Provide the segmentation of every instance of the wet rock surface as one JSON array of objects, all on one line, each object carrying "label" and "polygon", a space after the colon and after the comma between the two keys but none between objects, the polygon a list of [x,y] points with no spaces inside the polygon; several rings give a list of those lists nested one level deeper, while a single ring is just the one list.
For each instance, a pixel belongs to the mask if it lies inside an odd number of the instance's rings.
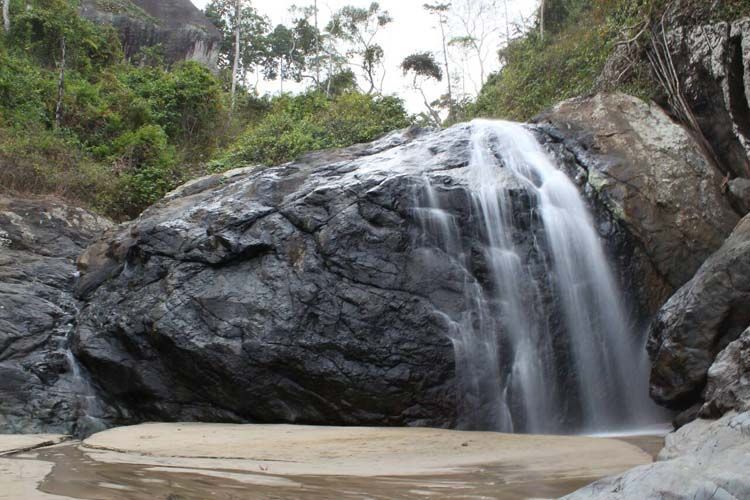
[{"label": "wet rock surface", "polygon": [[720,249],[706,261],[691,280],[670,298],[654,319],[650,330],[649,349],[652,360],[651,394],[656,401],[680,410],[686,409],[702,402],[701,394],[706,384],[708,371],[719,353],[740,336],[750,323],[750,217],[745,217]]},{"label": "wet rock surface", "polygon": [[[108,398],[117,402],[120,414],[116,422],[155,420],[195,420],[351,424],[456,426],[458,419],[455,356],[451,333],[463,312],[471,310],[466,283],[488,287],[488,272],[482,261],[482,223],[473,211],[467,173],[471,124],[463,124],[441,132],[410,131],[393,134],[372,144],[313,154],[287,165],[255,171],[246,169],[200,179],[183,186],[143,214],[136,222],[95,244],[81,257],[82,273],[77,292],[85,302],[74,338],[74,351]],[[436,242],[425,236],[424,208],[419,203],[428,180],[445,210],[461,222],[462,246],[473,256],[470,267],[440,256]],[[516,246],[543,270],[544,231],[533,231],[535,199],[508,178]],[[558,307],[554,285],[539,276],[551,311]],[[620,225],[601,229],[624,245],[628,245]]]},{"label": "wet rock surface", "polygon": [[617,254],[621,269],[628,269],[629,287],[651,315],[661,306],[673,291],[688,281],[704,261],[719,248],[736,224],[739,218],[722,192],[722,176],[708,161],[685,129],[671,120],[659,107],[621,93],[605,94],[565,101],[536,119],[539,123],[552,127],[546,129],[553,140],[563,145],[561,155],[572,157],[570,176],[577,179],[594,206],[598,206],[597,214],[602,224],[622,224],[632,238],[632,255],[628,256],[628,245],[620,244]]},{"label": "wet rock surface", "polygon": [[164,419],[397,425],[404,424],[451,426],[456,420],[453,353],[444,318],[433,304],[447,302],[460,309],[462,297],[455,283],[455,269],[425,259],[414,241],[416,231],[410,213],[422,176],[462,166],[466,155],[467,127],[463,126],[423,140],[398,133],[375,144],[311,155],[295,163],[256,172],[233,172],[187,185],[144,213],[137,221],[105,242],[95,245],[81,258],[88,264],[78,288],[87,305],[80,314],[74,349],[106,394],[119,403],[124,421]]},{"label": "wet rock surface", "polygon": [[687,500],[721,498],[731,500],[750,498],[750,441],[750,413],[729,414],[717,421],[697,420],[667,436],[666,445],[655,463],[634,468],[624,474],[603,479],[563,498],[567,500],[654,500],[667,498],[677,500]]},{"label": "wet rock surface", "polygon": [[109,222],[84,210],[48,200],[28,200],[0,197],[0,432],[74,432],[79,411],[75,394],[79,388],[73,374],[67,346],[67,338],[74,324],[78,305],[72,294],[76,271],[75,260],[92,239],[110,226]]}]

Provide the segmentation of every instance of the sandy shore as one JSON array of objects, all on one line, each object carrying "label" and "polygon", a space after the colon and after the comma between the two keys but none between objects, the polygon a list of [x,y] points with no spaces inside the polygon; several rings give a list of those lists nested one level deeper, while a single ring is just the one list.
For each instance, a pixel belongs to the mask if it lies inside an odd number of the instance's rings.
[{"label": "sandy shore", "polygon": [[63,435],[49,434],[39,434],[35,435],[0,435],[0,456],[29,450],[45,446],[50,446],[64,441],[69,438]]},{"label": "sandy shore", "polygon": [[[171,498],[183,500],[202,499],[306,499],[341,498],[402,499],[426,497],[519,499],[530,498],[555,498],[600,478],[653,460],[643,447],[620,439],[570,436],[537,436],[415,428],[375,428],[202,424],[148,424],[112,429],[93,436],[81,443],[74,441],[0,458],[0,499],[48,499],[77,498],[104,500]],[[42,444],[58,442],[61,436],[0,436],[0,450],[26,450]],[[650,445],[658,444],[659,438],[645,438]]]},{"label": "sandy shore", "polygon": [[456,473],[490,464],[537,471],[561,477],[602,474],[651,461],[651,457],[639,448],[619,440],[582,437],[513,435],[488,432],[468,432],[421,428],[366,428],[275,425],[167,424],[159,423],[117,428],[99,433],[84,441],[84,449],[111,452],[96,454],[97,460],[115,459],[112,453],[145,457],[186,459],[183,464],[190,465],[190,460],[220,460],[235,469],[243,461],[241,469],[262,470],[283,475],[406,476]]}]

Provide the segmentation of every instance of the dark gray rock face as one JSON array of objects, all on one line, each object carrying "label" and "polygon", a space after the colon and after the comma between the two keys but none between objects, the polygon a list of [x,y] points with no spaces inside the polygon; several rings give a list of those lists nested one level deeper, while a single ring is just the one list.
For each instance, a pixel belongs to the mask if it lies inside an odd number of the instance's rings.
[{"label": "dark gray rock face", "polygon": [[77,305],[72,293],[76,270],[75,259],[91,240],[110,226],[109,222],[83,210],[48,201],[15,199],[0,197],[0,432],[74,432],[78,424],[80,402],[76,395],[81,389],[67,345],[67,338],[74,325]]},{"label": "dark gray rock face", "polygon": [[738,339],[730,343],[717,357],[708,372],[708,382],[702,398],[706,401],[701,410],[701,415],[708,418],[720,416],[729,411],[750,411],[750,327]]},{"label": "dark gray rock face", "polygon": [[664,303],[671,293],[689,280],[704,261],[721,246],[736,224],[739,218],[722,192],[722,176],[710,164],[687,131],[673,121],[658,107],[621,93],[605,94],[565,101],[536,119],[540,122],[554,126],[552,133],[563,144],[580,171],[570,171],[571,176],[578,179],[589,198],[600,207],[599,213],[607,213],[626,228],[635,241],[635,253],[632,264],[627,267],[633,281],[631,288],[640,296],[646,310],[652,314]]},{"label": "dark gray rock face", "polygon": [[75,339],[75,352],[106,393],[118,402],[129,419],[200,420],[398,425],[403,424],[451,426],[456,419],[453,348],[446,334],[445,318],[437,312],[434,303],[463,301],[453,269],[429,264],[412,241],[416,232],[410,213],[423,173],[453,168],[466,159],[466,127],[433,136],[427,142],[397,134],[373,145],[311,155],[299,162],[256,172],[246,170],[210,177],[188,184],[145,212],[133,225],[90,249],[81,259],[87,264],[79,288],[88,303],[81,313]]},{"label": "dark gray rock face", "polygon": [[668,33],[668,41],[685,97],[696,117],[702,130],[722,164],[732,172],[732,177],[750,177],[750,107],[748,103],[750,96],[750,19],[746,18],[730,23],[723,22],[709,25],[678,26]]},{"label": "dark gray rock face", "polygon": [[569,500],[708,500],[713,499],[742,500],[750,497],[750,413],[729,414],[717,421],[697,420],[667,436],[665,446],[655,463],[634,468],[621,475],[603,479],[563,498]]},{"label": "dark gray rock face", "polygon": [[[74,352],[110,400],[117,401],[122,421],[163,420],[209,420],[335,424],[456,426],[460,404],[453,341],[456,325],[473,306],[466,286],[489,287],[490,272],[481,247],[488,234],[474,208],[467,169],[472,126],[465,124],[437,133],[399,132],[369,145],[313,154],[290,164],[257,171],[246,169],[208,177],[188,183],[148,210],[135,222],[91,247],[80,259],[83,273],[77,288],[85,303],[74,338]],[[536,200],[519,184],[511,184],[515,246],[534,264],[549,311],[560,310],[559,295],[545,276],[544,230],[535,220]],[[462,238],[471,266],[448,257],[426,227],[422,203],[427,180],[450,217],[460,222]],[[625,242],[621,225],[602,226],[602,235]],[[559,322],[552,321],[551,343],[566,337],[556,334]],[[564,359],[566,345],[555,353]],[[574,407],[574,389],[567,392]]]},{"label": "dark gray rock face", "polygon": [[649,335],[649,351],[652,359],[651,392],[653,398],[658,402],[676,409],[686,409],[702,401],[701,394],[704,389],[709,369],[719,353],[738,337],[750,324],[750,216],[746,216],[738,225],[722,247],[703,264],[691,281],[674,294],[659,312],[653,321]]},{"label": "dark gray rock face", "polygon": [[160,45],[167,64],[187,60],[194,60],[202,63],[211,69],[216,71],[221,35],[213,25],[193,4],[190,0],[126,0],[122,1],[104,0],[84,0],[81,5],[81,15],[95,22],[113,25],[120,33],[127,58],[133,58],[144,48]]}]

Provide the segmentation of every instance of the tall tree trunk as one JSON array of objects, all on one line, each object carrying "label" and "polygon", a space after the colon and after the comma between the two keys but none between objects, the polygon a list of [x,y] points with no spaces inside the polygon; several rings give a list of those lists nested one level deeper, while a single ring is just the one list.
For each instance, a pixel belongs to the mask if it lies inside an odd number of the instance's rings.
[{"label": "tall tree trunk", "polygon": [[439,21],[442,39],[444,62],[445,70],[446,74],[448,95],[449,113],[449,118],[453,118],[454,106],[451,77],[449,65],[447,46],[444,22],[444,19],[441,14]]},{"label": "tall tree trunk", "polygon": [[231,95],[231,110],[234,111],[236,100],[236,90],[237,76],[239,65],[240,43],[240,33],[242,9],[241,0],[236,0],[235,7],[235,36],[234,57],[232,74]]},{"label": "tall tree trunk", "polygon": [[328,74],[326,90],[326,96],[330,98],[331,94],[331,89],[333,77],[333,55],[329,53],[328,62]]},{"label": "tall tree trunk", "polygon": [[60,43],[61,53],[60,67],[58,83],[58,93],[55,111],[55,128],[59,128],[62,122],[64,91],[65,77],[66,55],[66,41],[65,36],[63,36]]},{"label": "tall tree trunk", "polygon": [[10,30],[10,19],[9,8],[10,0],[3,0],[2,12],[3,20],[3,25],[5,33],[8,33]]},{"label": "tall tree trunk", "polygon": [[417,77],[415,74],[413,82],[413,88],[419,91],[423,99],[424,106],[428,111],[428,113],[436,127],[440,128],[442,123],[439,113],[431,106],[422,88],[422,86],[417,83]]},{"label": "tall tree trunk", "polygon": [[544,25],[545,19],[544,20],[545,8],[545,0],[541,0],[540,7],[540,37],[543,42],[544,40],[544,29],[545,29]]},{"label": "tall tree trunk", "polygon": [[320,76],[321,71],[320,68],[320,35],[319,30],[318,1],[314,0],[314,17],[316,42],[315,47],[316,57],[315,61],[316,79],[316,85],[319,89],[321,83]]},{"label": "tall tree trunk", "polygon": [[508,4],[508,0],[503,0],[504,6],[505,16],[506,38],[506,43],[510,43],[510,38],[509,19]]}]

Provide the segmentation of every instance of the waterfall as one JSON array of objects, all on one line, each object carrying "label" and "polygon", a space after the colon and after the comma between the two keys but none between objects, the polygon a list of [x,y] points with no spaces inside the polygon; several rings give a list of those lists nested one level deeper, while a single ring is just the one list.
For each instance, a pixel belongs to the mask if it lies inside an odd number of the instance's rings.
[{"label": "waterfall", "polygon": [[69,347],[65,352],[66,359],[71,375],[71,390],[75,395],[77,407],[76,412],[77,417],[75,433],[80,436],[87,436],[93,433],[106,429],[108,426],[102,418],[105,414],[105,409],[98,396],[88,375],[82,368]]},{"label": "waterfall", "polygon": [[461,427],[516,432],[592,432],[626,428],[646,423],[654,415],[647,388],[648,367],[643,333],[634,332],[590,213],[577,189],[525,127],[514,123],[478,120],[471,123],[470,163],[466,169],[471,225],[461,219],[433,180],[427,180],[417,213],[422,227],[441,255],[467,270],[464,291],[466,308],[449,318],[459,389]]}]

